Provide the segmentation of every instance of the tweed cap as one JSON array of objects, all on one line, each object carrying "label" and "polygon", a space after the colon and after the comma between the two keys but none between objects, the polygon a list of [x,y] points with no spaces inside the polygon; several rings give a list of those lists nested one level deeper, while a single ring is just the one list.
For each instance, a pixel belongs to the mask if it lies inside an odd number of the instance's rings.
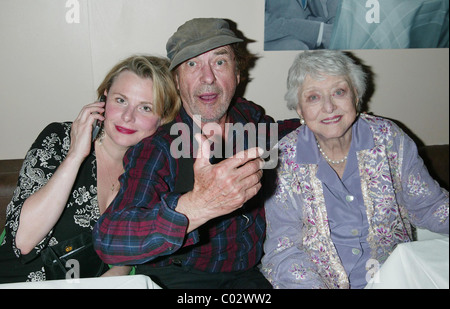
[{"label": "tweed cap", "polygon": [[169,69],[172,70],[177,66],[183,62],[218,47],[243,41],[242,39],[238,38],[232,30],[230,30],[228,22],[222,19],[216,18],[197,18],[191,20],[180,26],[177,30],[169,39],[166,45],[167,56],[171,62]]}]

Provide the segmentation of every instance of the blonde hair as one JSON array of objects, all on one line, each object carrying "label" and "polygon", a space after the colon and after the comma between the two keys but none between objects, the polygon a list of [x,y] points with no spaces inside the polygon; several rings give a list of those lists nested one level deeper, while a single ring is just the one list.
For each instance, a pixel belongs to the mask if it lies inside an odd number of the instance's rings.
[{"label": "blonde hair", "polygon": [[169,63],[168,59],[160,57],[145,55],[134,55],[125,59],[117,64],[111,69],[97,89],[97,93],[99,97],[106,92],[108,92],[118,75],[124,71],[129,71],[135,73],[138,77],[151,79],[153,83],[153,89],[154,111],[161,119],[162,124],[172,121],[178,113],[181,105],[181,102],[175,85],[173,79],[172,74],[169,70]]}]

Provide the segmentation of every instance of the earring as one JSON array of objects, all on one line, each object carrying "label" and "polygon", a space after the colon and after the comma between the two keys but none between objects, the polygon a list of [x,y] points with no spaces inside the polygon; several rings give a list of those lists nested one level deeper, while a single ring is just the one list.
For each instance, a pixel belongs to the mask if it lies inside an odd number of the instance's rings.
[{"label": "earring", "polygon": [[100,145],[101,145],[105,136],[105,132],[103,126],[102,126],[101,130],[97,138],[98,141]]},{"label": "earring", "polygon": [[305,125],[305,121],[301,116],[300,121],[301,125]]}]

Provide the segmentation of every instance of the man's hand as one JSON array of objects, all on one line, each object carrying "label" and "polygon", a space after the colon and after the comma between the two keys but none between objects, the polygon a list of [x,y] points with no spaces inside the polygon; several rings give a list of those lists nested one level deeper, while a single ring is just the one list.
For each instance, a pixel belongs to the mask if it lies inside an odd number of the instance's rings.
[{"label": "man's hand", "polygon": [[238,153],[234,156],[226,159],[217,164],[212,165],[209,161],[210,155],[210,146],[205,137],[200,134],[196,134],[195,137],[199,145],[196,161],[194,165],[194,189],[180,197],[176,210],[177,211],[187,216],[189,220],[188,232],[192,231],[208,221],[214,218],[230,213],[239,208],[247,201],[257,194],[261,186],[260,180],[262,176],[262,169],[264,162],[260,157],[262,153],[261,148],[252,148]]}]

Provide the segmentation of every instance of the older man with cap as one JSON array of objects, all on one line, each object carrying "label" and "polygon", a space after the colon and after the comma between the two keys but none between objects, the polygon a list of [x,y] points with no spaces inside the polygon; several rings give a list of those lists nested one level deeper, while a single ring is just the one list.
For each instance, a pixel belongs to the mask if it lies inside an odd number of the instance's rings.
[{"label": "older man with cap", "polygon": [[[125,174],[120,178],[121,189],[116,198],[94,228],[95,247],[100,257],[109,264],[122,265],[137,264],[137,273],[146,274],[163,287],[172,288],[272,288],[257,268],[263,252],[262,247],[265,234],[264,198],[261,193],[263,162],[259,148],[247,148],[251,143],[246,137],[242,152],[233,144],[233,156],[226,158],[210,159],[212,134],[205,126],[213,124],[219,133],[220,139],[224,140],[229,132],[225,124],[274,124],[273,119],[265,115],[262,108],[241,98],[235,98],[235,90],[240,81],[240,71],[244,62],[239,44],[243,40],[237,37],[225,20],[213,18],[192,19],[180,27],[167,42],[167,52],[182,101],[183,107],[174,122],[163,126],[150,138],[144,140],[129,151],[124,158]],[[179,138],[190,141],[186,156],[177,156],[172,146]],[[300,124],[295,121],[284,121],[278,125],[279,139]],[[193,132],[203,132],[194,138]],[[235,131],[229,135],[240,134]]]}]

